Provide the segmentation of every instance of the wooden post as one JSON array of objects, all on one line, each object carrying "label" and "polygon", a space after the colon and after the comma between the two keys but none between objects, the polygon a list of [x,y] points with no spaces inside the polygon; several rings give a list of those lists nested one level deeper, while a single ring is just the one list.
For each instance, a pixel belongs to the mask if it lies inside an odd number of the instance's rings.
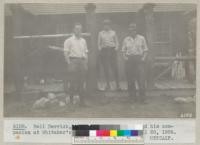
[{"label": "wooden post", "polygon": [[146,4],[145,6],[144,4],[143,11],[144,9],[145,23],[146,29],[146,33],[148,44],[150,50],[153,49],[153,43],[155,34],[155,30],[154,25],[155,27],[154,22],[154,10],[153,12],[154,5],[152,4]]},{"label": "wooden post", "polygon": [[[186,50],[187,50],[187,55],[194,57],[196,56],[196,35],[197,21],[196,17],[197,13],[196,10],[185,14],[184,16],[185,18],[185,22],[187,26],[187,41],[185,42],[188,42]],[[192,83],[195,83],[196,73],[196,60],[192,60],[194,61],[189,61],[185,62],[186,72],[186,76],[188,80]]]},{"label": "wooden post", "polygon": [[[14,82],[15,88],[17,93],[20,93],[22,91],[23,85],[23,68],[22,70],[23,57],[22,42],[18,40],[14,40],[13,38],[12,44],[12,48],[13,62],[13,72]],[[12,4],[10,7],[10,8],[12,12],[12,16],[13,30],[13,34],[16,35],[20,35],[22,32],[23,27],[22,26],[22,18],[23,14],[22,13],[22,9],[20,5],[18,4]]]},{"label": "wooden post", "polygon": [[147,85],[150,89],[153,85],[153,69],[152,71],[153,61],[155,56],[154,55],[153,47],[154,47],[153,43],[154,41],[155,33],[154,16],[154,4],[152,4],[148,3],[147,5],[146,3],[140,11],[142,14],[143,12],[144,22],[145,24],[144,25],[146,33],[145,32],[146,36],[147,42],[149,50],[148,55],[147,65],[146,69],[147,68],[146,72],[149,72],[145,75],[147,75]]},{"label": "wooden post", "polygon": [[86,26],[87,32],[89,32],[91,34],[89,40],[88,49],[89,47],[88,66],[88,83],[87,88],[90,93],[96,89],[97,87],[97,71],[96,67],[97,57],[97,38],[96,21],[96,15],[95,11],[96,9],[96,5],[91,3],[90,3],[85,6],[86,14]]}]

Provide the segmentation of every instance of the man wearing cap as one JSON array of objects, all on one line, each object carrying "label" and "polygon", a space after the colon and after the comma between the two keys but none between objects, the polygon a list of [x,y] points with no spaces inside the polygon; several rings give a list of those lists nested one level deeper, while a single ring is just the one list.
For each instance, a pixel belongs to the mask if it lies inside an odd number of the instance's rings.
[{"label": "man wearing cap", "polygon": [[114,74],[114,76],[116,83],[117,89],[119,89],[118,71],[117,60],[117,59],[118,41],[117,36],[115,31],[111,29],[111,21],[108,19],[107,19],[103,21],[104,26],[102,31],[99,32],[98,39],[98,48],[100,52],[100,58],[102,66],[103,66],[105,78],[106,80],[106,85],[107,83],[106,89],[109,89],[110,87],[110,79],[109,70],[111,69],[112,74]]},{"label": "man wearing cap", "polygon": [[[125,64],[126,70],[127,79],[128,87],[129,97],[135,97],[135,101],[144,101],[143,99],[145,95],[145,84],[144,67],[144,63],[146,59],[148,49],[145,38],[137,33],[136,30],[136,25],[135,23],[131,23],[129,26],[129,32],[128,36],[124,38],[122,49],[123,55],[126,62]],[[136,96],[136,83],[137,81],[139,92],[139,97]]]},{"label": "man wearing cap", "polygon": [[81,35],[82,31],[82,26],[80,23],[76,23],[74,27],[74,34],[64,42],[64,53],[65,59],[68,64],[69,79],[70,85],[69,92],[70,90],[70,100],[74,102],[73,99],[77,98],[78,95],[80,98],[81,105],[84,104],[83,99],[85,92],[84,88],[84,84],[86,76],[87,68],[88,57],[87,52],[88,54],[87,44],[84,38],[83,39]]}]

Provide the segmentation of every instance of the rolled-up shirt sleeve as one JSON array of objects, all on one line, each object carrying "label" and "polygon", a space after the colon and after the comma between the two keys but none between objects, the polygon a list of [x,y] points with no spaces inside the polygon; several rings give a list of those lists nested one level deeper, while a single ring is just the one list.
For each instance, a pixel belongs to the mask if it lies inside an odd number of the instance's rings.
[{"label": "rolled-up shirt sleeve", "polygon": [[118,50],[119,44],[118,38],[116,32],[114,32],[114,38],[116,50]]},{"label": "rolled-up shirt sleeve", "polygon": [[147,42],[146,44],[146,40],[143,36],[142,47],[144,52],[147,51],[148,51]]},{"label": "rolled-up shirt sleeve", "polygon": [[126,48],[127,50],[126,45],[126,37],[123,41],[122,46],[122,52],[126,52]]},{"label": "rolled-up shirt sleeve", "polygon": [[70,50],[71,48],[70,49],[71,45],[69,40],[65,40],[64,45],[64,54],[65,58],[68,58],[70,53]]},{"label": "rolled-up shirt sleeve", "polygon": [[86,40],[84,40],[84,43],[85,53],[88,53],[90,51],[88,49]]},{"label": "rolled-up shirt sleeve", "polygon": [[98,49],[101,50],[101,32],[99,32],[98,37]]}]

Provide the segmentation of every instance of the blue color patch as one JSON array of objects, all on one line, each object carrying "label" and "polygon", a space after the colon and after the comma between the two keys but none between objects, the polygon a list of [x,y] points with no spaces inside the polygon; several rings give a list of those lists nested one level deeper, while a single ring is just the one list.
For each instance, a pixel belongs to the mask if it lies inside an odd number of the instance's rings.
[{"label": "blue color patch", "polygon": [[124,136],[131,136],[131,130],[124,130]]}]

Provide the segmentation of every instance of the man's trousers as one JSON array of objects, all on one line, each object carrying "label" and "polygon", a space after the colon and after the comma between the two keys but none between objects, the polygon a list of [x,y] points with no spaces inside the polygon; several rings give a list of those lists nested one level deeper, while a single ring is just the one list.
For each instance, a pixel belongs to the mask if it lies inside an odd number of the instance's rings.
[{"label": "man's trousers", "polygon": [[[144,61],[141,60],[142,57],[139,55],[131,55],[133,56],[128,56],[128,60],[126,60],[126,72],[128,87],[129,97],[135,97],[136,101],[144,100],[143,99],[143,98],[145,95],[145,78],[144,65]],[[136,95],[136,81],[138,85],[139,96]]]}]

